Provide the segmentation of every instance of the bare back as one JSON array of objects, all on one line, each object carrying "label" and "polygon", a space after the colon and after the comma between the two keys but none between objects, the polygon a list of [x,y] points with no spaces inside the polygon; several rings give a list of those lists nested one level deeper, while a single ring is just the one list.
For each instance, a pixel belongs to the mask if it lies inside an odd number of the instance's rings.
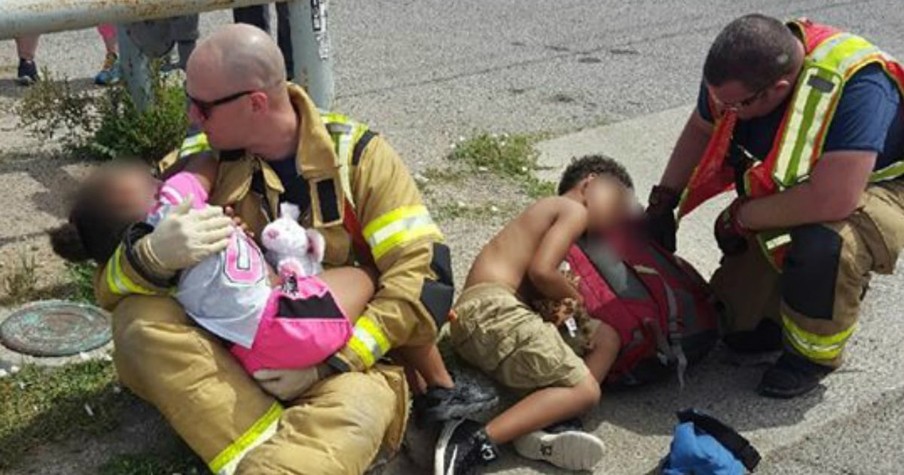
[{"label": "bare back", "polygon": [[525,297],[543,284],[536,279],[549,272],[556,272],[559,265],[564,259],[569,247],[587,228],[587,211],[580,203],[566,197],[550,197],[537,201],[504,227],[481,251],[473,264],[465,284],[465,288],[484,283],[495,283],[505,285]]}]

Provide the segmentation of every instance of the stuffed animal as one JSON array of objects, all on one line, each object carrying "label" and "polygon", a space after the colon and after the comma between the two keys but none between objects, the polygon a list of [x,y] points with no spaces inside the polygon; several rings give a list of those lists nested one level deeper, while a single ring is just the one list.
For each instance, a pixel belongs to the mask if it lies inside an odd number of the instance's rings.
[{"label": "stuffed animal", "polygon": [[307,230],[298,223],[300,212],[298,206],[288,203],[281,203],[280,208],[280,217],[267,225],[262,232],[262,241],[266,250],[265,255],[269,263],[274,266],[281,277],[305,277],[321,273],[323,269],[321,263],[323,259],[325,250],[325,239],[318,231],[311,229]]}]

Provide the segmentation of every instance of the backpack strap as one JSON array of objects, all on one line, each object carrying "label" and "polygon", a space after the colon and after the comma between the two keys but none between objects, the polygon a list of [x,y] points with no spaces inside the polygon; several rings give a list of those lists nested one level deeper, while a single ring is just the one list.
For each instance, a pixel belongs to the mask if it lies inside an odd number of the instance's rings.
[{"label": "backpack strap", "polygon": [[749,441],[737,432],[714,417],[702,413],[694,409],[686,409],[677,413],[678,420],[683,423],[690,422],[713,437],[722,445],[730,451],[749,471],[753,471],[761,460],[759,452],[751,445]]},{"label": "backpack strap", "polygon": [[[677,300],[673,290],[668,284],[666,280],[656,269],[644,266],[637,265],[633,267],[638,273],[656,276],[661,281],[666,297],[668,309],[668,337],[666,343],[659,337],[658,345],[670,358],[675,360],[677,364],[677,374],[679,382],[679,386],[682,390],[685,385],[685,375],[688,364],[688,362],[681,343],[682,337],[681,327],[678,321],[678,317]],[[661,337],[661,331],[658,335]]]}]

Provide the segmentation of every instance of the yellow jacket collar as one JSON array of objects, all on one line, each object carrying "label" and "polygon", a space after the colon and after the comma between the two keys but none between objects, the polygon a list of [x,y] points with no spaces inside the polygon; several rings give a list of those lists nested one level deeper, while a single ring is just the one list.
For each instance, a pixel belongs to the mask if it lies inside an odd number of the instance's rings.
[{"label": "yellow jacket collar", "polygon": [[310,98],[301,87],[293,83],[288,83],[288,90],[290,99],[300,118],[299,131],[299,142],[296,154],[296,163],[298,171],[307,179],[335,175],[337,169],[336,165],[337,161],[333,141],[321,118],[321,114]]}]

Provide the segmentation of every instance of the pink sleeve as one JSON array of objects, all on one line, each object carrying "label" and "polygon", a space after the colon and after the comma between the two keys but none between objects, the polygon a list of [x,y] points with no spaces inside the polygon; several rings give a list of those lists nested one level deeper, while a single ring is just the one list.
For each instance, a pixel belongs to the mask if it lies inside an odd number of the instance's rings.
[{"label": "pink sleeve", "polygon": [[205,208],[208,198],[208,193],[194,174],[187,172],[181,172],[174,175],[165,181],[159,192],[158,200],[161,205],[176,205],[182,202],[189,194],[192,195],[192,208],[196,209]]}]

